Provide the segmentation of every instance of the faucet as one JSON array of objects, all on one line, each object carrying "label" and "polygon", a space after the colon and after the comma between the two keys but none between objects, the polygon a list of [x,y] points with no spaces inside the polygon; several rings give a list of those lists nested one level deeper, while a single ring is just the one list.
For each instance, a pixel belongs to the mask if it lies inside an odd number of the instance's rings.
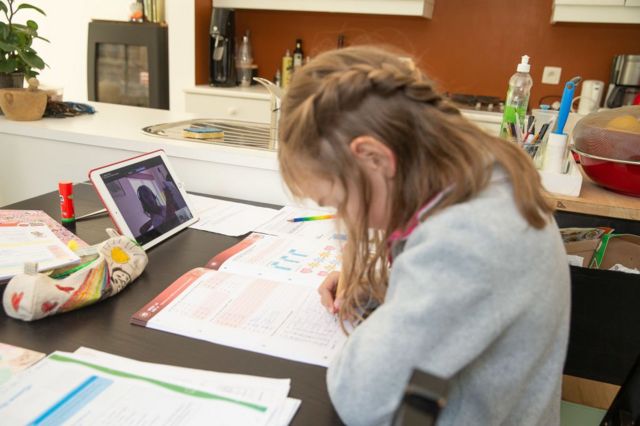
[{"label": "faucet", "polygon": [[278,86],[266,79],[258,77],[254,77],[253,80],[261,84],[269,91],[271,98],[270,109],[271,107],[270,131],[269,149],[277,150],[278,146],[278,133],[281,103],[285,92]]}]

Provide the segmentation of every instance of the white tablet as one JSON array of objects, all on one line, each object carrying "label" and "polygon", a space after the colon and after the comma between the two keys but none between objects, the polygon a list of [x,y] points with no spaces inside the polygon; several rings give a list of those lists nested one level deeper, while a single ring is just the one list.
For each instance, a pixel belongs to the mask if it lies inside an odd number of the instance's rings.
[{"label": "white tablet", "polygon": [[159,150],[91,170],[89,177],[116,226],[122,234],[132,237],[146,250],[198,221],[189,205],[187,194],[172,168],[164,151]]}]

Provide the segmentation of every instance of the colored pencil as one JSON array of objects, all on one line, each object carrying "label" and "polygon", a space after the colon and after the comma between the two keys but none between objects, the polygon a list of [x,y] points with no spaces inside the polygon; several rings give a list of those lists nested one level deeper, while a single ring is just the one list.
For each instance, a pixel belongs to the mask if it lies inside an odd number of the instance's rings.
[{"label": "colored pencil", "polygon": [[290,222],[295,222],[314,221],[319,220],[334,219],[336,215],[322,215],[318,216],[298,217],[291,219],[287,220]]}]

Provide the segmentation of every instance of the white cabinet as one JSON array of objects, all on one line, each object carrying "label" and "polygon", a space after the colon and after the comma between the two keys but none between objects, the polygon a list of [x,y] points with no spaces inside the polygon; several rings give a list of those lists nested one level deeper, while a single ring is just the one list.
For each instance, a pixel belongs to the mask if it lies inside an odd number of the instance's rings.
[{"label": "white cabinet", "polygon": [[551,23],[562,22],[608,23],[625,23],[627,24],[640,23],[640,0],[554,0]]},{"label": "white cabinet", "polygon": [[213,118],[265,123],[270,123],[271,113],[270,95],[262,86],[254,86],[247,88],[234,87],[230,88],[220,88],[203,85],[185,89],[185,107],[187,112],[199,114],[204,118]]},{"label": "white cabinet", "polygon": [[435,0],[265,0],[214,0],[215,7],[227,8],[244,9],[280,10],[324,12],[353,13],[395,15],[420,16],[427,18],[432,18]]},{"label": "white cabinet", "polygon": [[[185,102],[188,113],[194,113],[203,118],[213,118],[265,123],[270,123],[271,109],[269,93],[261,86],[253,86],[249,88],[234,87],[230,88],[221,88],[203,85],[185,89]],[[492,135],[498,135],[502,118],[502,113],[470,110],[460,110],[464,116]]]}]

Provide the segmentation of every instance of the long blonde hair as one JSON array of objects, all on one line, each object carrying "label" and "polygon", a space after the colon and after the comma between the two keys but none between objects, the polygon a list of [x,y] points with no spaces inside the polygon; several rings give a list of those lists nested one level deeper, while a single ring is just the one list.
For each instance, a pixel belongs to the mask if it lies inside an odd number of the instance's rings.
[{"label": "long blonde hair", "polygon": [[[539,176],[531,162],[517,145],[485,133],[467,120],[437,92],[425,75],[410,64],[383,50],[371,47],[351,47],[321,54],[296,72],[282,105],[278,155],[283,179],[294,195],[300,197],[306,196],[300,184],[300,176],[309,173],[338,183],[347,191],[345,199],[337,208],[345,223],[349,242],[343,254],[343,268],[339,286],[343,300],[339,318],[360,318],[366,303],[372,300],[381,303],[386,292],[388,277],[388,253],[387,238],[394,230],[403,228],[425,202],[449,186],[453,188],[432,212],[472,199],[488,185],[494,166],[501,166],[511,181],[516,206],[525,220],[534,228],[543,228],[553,211],[543,198]],[[360,136],[371,136],[388,146],[396,156],[396,172],[387,204],[391,206],[388,228],[378,233],[370,233],[368,228],[372,190],[363,170],[349,149],[350,142]],[[347,198],[357,196],[364,207],[356,219],[344,215]],[[349,188],[355,188],[355,193],[349,193]]]}]

